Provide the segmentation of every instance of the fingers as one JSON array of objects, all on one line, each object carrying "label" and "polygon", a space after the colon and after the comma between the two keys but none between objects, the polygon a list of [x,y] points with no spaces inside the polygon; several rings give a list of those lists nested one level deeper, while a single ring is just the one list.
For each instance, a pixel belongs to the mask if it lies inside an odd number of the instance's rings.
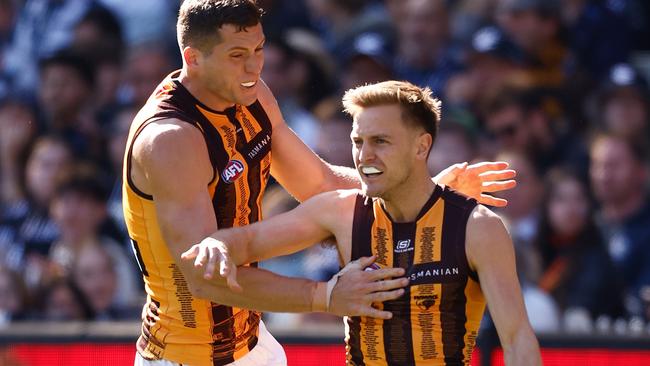
[{"label": "fingers", "polygon": [[403,268],[384,268],[368,272],[368,278],[372,281],[377,281],[386,279],[390,279],[395,277],[399,277],[403,276],[405,272]]},{"label": "fingers", "polygon": [[395,279],[382,281],[378,281],[374,282],[369,285],[369,290],[372,292],[387,291],[402,288],[408,285],[409,282],[407,278],[398,278],[400,279]]},{"label": "fingers", "polygon": [[216,265],[217,260],[220,256],[217,251],[216,251],[212,248],[207,249],[208,254],[208,258],[207,263],[205,267],[204,278],[210,280],[208,279],[212,279]]},{"label": "fingers", "polygon": [[491,196],[487,194],[481,194],[480,198],[478,202],[484,205],[487,205],[497,207],[504,207],[507,205],[508,201],[502,198]]},{"label": "fingers", "polygon": [[372,256],[370,257],[362,257],[357,260],[351,262],[352,266],[356,267],[358,266],[362,270],[371,265],[376,260],[376,256]]},{"label": "fingers", "polygon": [[505,169],[507,170],[490,171],[484,172],[479,174],[479,177],[484,181],[499,181],[512,179],[516,177],[516,171],[511,169]]},{"label": "fingers", "polygon": [[227,284],[230,289],[234,292],[236,292],[241,293],[243,290],[241,286],[239,284],[236,279],[236,270],[237,270],[235,266],[233,266],[232,270],[228,271],[226,279],[227,279]]},{"label": "fingers", "polygon": [[495,171],[504,170],[508,168],[509,164],[506,162],[479,162],[481,163],[472,164],[467,167],[468,170],[476,171],[480,173],[490,171]]},{"label": "fingers", "polygon": [[359,316],[365,316],[375,318],[383,319],[387,320],[392,318],[392,314],[391,312],[379,310],[374,308],[370,306],[364,308],[359,311]]},{"label": "fingers", "polygon": [[199,244],[195,244],[188,250],[181,254],[181,259],[186,260],[190,260],[196,257],[198,254],[200,246]]},{"label": "fingers", "polygon": [[209,256],[208,252],[208,248],[205,246],[199,245],[199,248],[198,253],[195,259],[194,264],[195,267],[202,267],[208,260]]},{"label": "fingers", "polygon": [[380,292],[376,292],[369,295],[370,301],[373,302],[382,302],[396,299],[400,297],[404,294],[405,290],[403,289],[396,289],[396,290]]},{"label": "fingers", "polygon": [[447,185],[454,181],[458,176],[466,170],[468,166],[467,161],[462,163],[458,163],[450,166],[441,171],[433,180],[439,184]]},{"label": "fingers", "polygon": [[505,181],[496,181],[486,182],[482,183],[482,192],[488,193],[493,192],[497,192],[514,188],[517,184],[515,180],[507,180]]}]

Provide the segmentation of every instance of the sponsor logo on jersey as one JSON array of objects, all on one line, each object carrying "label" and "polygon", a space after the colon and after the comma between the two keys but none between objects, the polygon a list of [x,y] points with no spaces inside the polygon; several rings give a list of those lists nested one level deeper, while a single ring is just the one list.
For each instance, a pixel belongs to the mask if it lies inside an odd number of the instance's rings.
[{"label": "sponsor logo on jersey", "polygon": [[244,166],[242,162],[238,160],[232,159],[228,163],[221,173],[221,177],[223,181],[229,184],[232,183],[241,176],[244,171]]},{"label": "sponsor logo on jersey", "polygon": [[422,310],[425,311],[429,310],[435,303],[438,298],[438,295],[426,295],[424,296],[415,296],[416,305]]},{"label": "sponsor logo on jersey", "polygon": [[411,241],[412,240],[408,239],[406,240],[402,240],[398,241],[394,249],[394,252],[399,253],[403,253],[405,252],[414,250],[413,246],[411,246]]}]

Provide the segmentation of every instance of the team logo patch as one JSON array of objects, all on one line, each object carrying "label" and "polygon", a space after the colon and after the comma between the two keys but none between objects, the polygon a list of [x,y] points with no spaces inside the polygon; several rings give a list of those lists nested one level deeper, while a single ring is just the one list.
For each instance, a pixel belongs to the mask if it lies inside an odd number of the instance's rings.
[{"label": "team logo patch", "polygon": [[244,166],[242,162],[238,160],[232,159],[228,163],[221,173],[221,177],[223,181],[229,184],[232,183],[241,176],[244,171]]},{"label": "team logo patch", "polygon": [[401,253],[414,250],[414,249],[411,245],[411,241],[412,240],[408,239],[406,240],[402,240],[398,241],[394,249],[394,252],[399,253]]},{"label": "team logo patch", "polygon": [[435,303],[438,297],[437,295],[430,295],[428,296],[415,296],[416,304],[421,310],[426,311],[430,309]]}]

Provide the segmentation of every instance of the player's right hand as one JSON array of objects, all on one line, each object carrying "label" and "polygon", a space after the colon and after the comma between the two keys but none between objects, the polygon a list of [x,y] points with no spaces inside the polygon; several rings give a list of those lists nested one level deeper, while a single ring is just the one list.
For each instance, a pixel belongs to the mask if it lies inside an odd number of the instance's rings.
[{"label": "player's right hand", "polygon": [[204,274],[204,278],[208,280],[212,279],[217,265],[219,266],[219,275],[226,280],[227,285],[232,291],[241,292],[242,290],[236,279],[237,267],[229,254],[227,245],[222,241],[208,236],[199,243],[194,245],[180,256],[182,260],[194,260],[194,265],[196,269],[205,268]]},{"label": "player's right hand", "polygon": [[392,318],[392,313],[374,308],[372,304],[392,300],[398,298],[404,294],[404,287],[408,285],[409,279],[402,277],[406,272],[401,268],[385,268],[369,271],[364,271],[364,269],[374,263],[376,257],[363,257],[355,261],[349,263],[337,274],[338,280],[332,291],[328,312],[341,316],[366,316],[383,319],[388,319]]}]

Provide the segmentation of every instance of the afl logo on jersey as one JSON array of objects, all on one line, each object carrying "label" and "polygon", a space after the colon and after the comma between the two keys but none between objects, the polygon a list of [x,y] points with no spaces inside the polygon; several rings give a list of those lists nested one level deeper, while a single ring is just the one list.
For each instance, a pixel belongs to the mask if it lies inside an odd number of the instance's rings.
[{"label": "afl logo on jersey", "polygon": [[228,163],[221,173],[221,177],[223,181],[229,184],[233,183],[237,179],[241,176],[244,171],[244,166],[242,162],[238,160],[232,159]]}]

